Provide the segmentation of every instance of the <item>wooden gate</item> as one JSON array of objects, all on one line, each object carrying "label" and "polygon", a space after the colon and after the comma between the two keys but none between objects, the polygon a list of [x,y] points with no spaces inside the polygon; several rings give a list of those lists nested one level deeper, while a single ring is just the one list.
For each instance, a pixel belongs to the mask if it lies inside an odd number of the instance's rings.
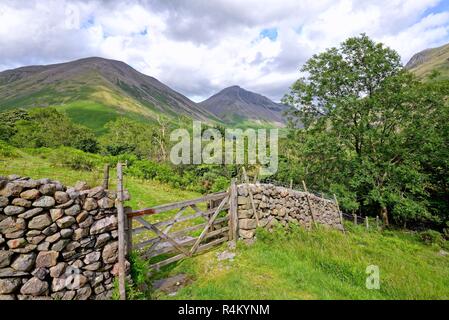
[{"label": "wooden gate", "polygon": [[[157,269],[161,267],[206,250],[226,241],[236,239],[237,233],[237,217],[236,190],[235,181],[233,181],[229,191],[210,194],[196,199],[162,205],[134,211],[128,210],[127,215],[127,237],[128,251],[137,250],[141,256],[154,262],[150,266]],[[160,217],[165,217],[165,220],[159,220]]]}]

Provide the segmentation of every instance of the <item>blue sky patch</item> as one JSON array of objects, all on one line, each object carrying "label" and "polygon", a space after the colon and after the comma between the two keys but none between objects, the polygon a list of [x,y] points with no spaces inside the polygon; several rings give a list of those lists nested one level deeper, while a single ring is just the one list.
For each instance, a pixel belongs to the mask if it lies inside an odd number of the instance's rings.
[{"label": "blue sky patch", "polygon": [[278,37],[278,33],[277,28],[269,28],[267,29],[263,29],[260,33],[260,37],[263,38],[267,38],[271,40],[272,41],[276,41],[277,37]]}]

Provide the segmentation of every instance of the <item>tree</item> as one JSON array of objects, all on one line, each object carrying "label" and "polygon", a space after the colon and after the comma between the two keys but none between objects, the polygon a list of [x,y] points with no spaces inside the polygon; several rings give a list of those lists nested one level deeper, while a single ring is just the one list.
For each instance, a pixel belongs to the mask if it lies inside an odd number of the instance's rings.
[{"label": "tree", "polygon": [[444,99],[448,91],[427,89],[408,72],[402,68],[399,55],[393,50],[371,40],[363,34],[358,37],[349,38],[338,47],[313,56],[300,70],[307,75],[294,83],[290,93],[286,95],[283,101],[293,107],[291,111],[292,117],[304,123],[305,129],[301,132],[294,132],[292,138],[300,144],[296,157],[301,162],[309,183],[320,189],[346,190],[346,196],[355,199],[358,204],[358,210],[366,214],[380,214],[387,224],[391,213],[396,222],[416,221],[431,219],[428,203],[427,172],[422,168],[421,153],[422,147],[420,137],[426,135],[425,123],[429,112],[445,105]]}]

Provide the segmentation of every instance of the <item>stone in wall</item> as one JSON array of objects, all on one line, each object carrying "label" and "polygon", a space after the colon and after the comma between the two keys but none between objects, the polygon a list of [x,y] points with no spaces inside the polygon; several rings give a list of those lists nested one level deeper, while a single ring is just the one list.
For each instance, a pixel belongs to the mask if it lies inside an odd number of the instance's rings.
[{"label": "stone in wall", "polygon": [[117,221],[115,203],[116,194],[100,187],[90,189],[85,182],[79,182],[73,187],[66,188],[60,182],[48,179],[35,180],[30,178],[12,175],[8,177],[0,177],[0,299],[20,300],[37,299],[60,299],[64,300],[107,299],[111,297],[117,261]]},{"label": "stone in wall", "polygon": [[[270,184],[249,184],[248,186],[244,185],[239,185],[237,203],[238,207],[239,229],[239,236],[244,239],[250,239],[254,237],[256,228],[261,227],[269,229],[276,223],[286,226],[290,223],[295,223],[307,228],[311,228],[313,221],[311,216],[306,193]],[[313,208],[314,216],[316,223],[341,230],[343,230],[340,219],[340,215],[334,202],[309,193],[309,197]],[[257,224],[249,197],[249,189],[252,192],[255,206],[259,219],[259,226]]]}]

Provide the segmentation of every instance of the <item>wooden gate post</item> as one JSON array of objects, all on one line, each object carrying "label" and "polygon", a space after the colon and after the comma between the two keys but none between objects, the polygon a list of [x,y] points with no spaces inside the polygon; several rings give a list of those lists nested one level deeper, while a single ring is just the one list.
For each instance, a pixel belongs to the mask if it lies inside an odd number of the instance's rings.
[{"label": "wooden gate post", "polygon": [[126,252],[125,243],[125,217],[123,203],[123,180],[122,163],[118,162],[117,167],[117,203],[118,225],[118,252],[119,274],[119,286],[120,300],[126,300],[125,273],[125,250]]},{"label": "wooden gate post", "polygon": [[344,232],[343,216],[342,213],[340,209],[338,200],[335,193],[334,195],[333,193],[334,200],[337,207],[337,208],[339,215],[340,223],[343,229]]},{"label": "wooden gate post", "polygon": [[317,227],[317,224],[315,220],[313,208],[311,202],[308,191],[306,184],[304,180],[302,180],[303,187],[306,194],[306,198],[308,203],[309,209],[311,215],[312,221],[314,226]]},{"label": "wooden gate post", "polygon": [[103,181],[103,185],[102,186],[104,190],[107,190],[109,187],[109,164],[106,164],[104,167]]},{"label": "wooden gate post", "polygon": [[234,241],[238,240],[238,223],[237,202],[237,192],[236,179],[232,178],[231,182],[229,199],[229,240]]}]

